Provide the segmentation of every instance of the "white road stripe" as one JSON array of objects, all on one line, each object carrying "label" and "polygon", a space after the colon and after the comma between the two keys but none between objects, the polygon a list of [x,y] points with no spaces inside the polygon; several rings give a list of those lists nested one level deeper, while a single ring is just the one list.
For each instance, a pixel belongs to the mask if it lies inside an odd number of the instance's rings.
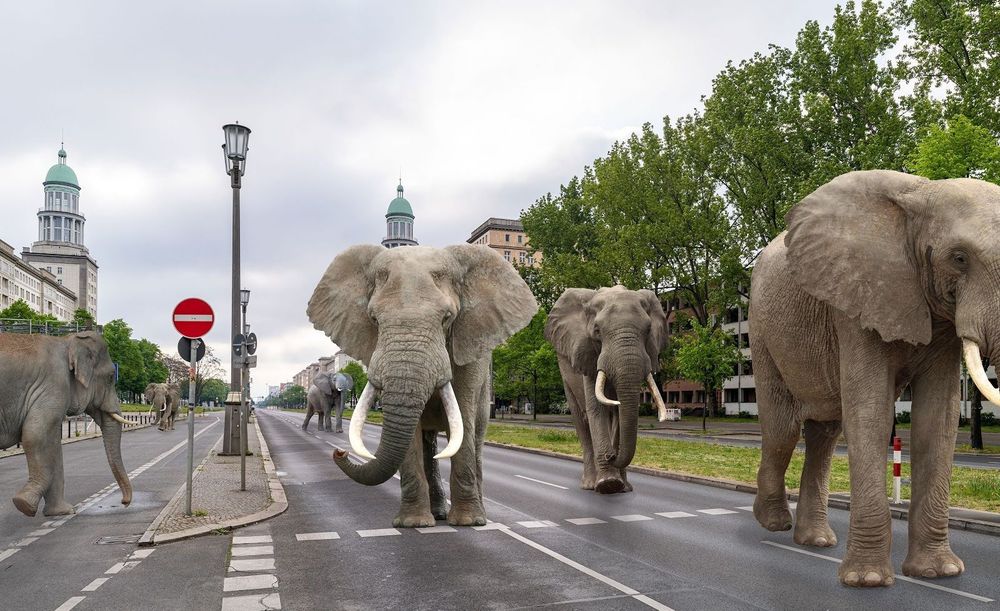
[{"label": "white road stripe", "polygon": [[671,512],[657,512],[656,515],[672,519],[690,517],[696,517],[695,515],[687,512],[681,511],[673,511]]},{"label": "white road stripe", "polygon": [[526,528],[532,529],[539,528],[544,528],[557,526],[554,522],[545,520],[540,521],[520,521],[516,523]]},{"label": "white road stripe", "polygon": [[223,592],[251,590],[270,589],[274,589],[278,587],[278,580],[275,575],[267,574],[261,574],[259,575],[254,575],[231,577],[224,578]]},{"label": "white road stripe", "polygon": [[564,490],[568,490],[568,488],[563,486],[528,477],[521,475],[515,474],[515,477],[545,485]]},{"label": "white road stripe", "polygon": [[384,528],[380,529],[360,530],[356,531],[359,536],[364,538],[371,537],[396,536],[402,534],[394,528]]},{"label": "white road stripe", "polygon": [[[928,582],[897,574],[893,576],[898,580],[904,581],[929,588],[972,599],[981,602],[994,602],[994,599],[992,599]],[[843,561],[840,559],[813,552],[807,550],[803,550],[770,541],[761,541],[762,544],[818,558],[839,564]]]},{"label": "white road stripe", "polygon": [[19,548],[10,548],[0,552],[0,561],[5,560],[17,552]]},{"label": "white road stripe", "polygon": [[607,585],[632,597],[636,600],[660,611],[673,611],[671,608],[651,599],[637,591],[611,578],[601,574],[546,547],[510,529],[505,529],[500,531],[525,544]]},{"label": "white road stripe", "polygon": [[699,513],[710,515],[719,515],[734,514],[738,512],[732,510],[720,508],[713,508],[711,509],[703,509],[695,510]]},{"label": "white road stripe", "polygon": [[272,543],[272,539],[270,535],[262,535],[258,536],[233,536],[232,545],[257,544]]},{"label": "white road stripe", "polygon": [[80,591],[86,592],[90,592],[95,591],[102,585],[111,578],[104,577],[100,578],[96,578]]},{"label": "white road stripe", "polygon": [[263,611],[278,610],[282,609],[279,594],[276,592],[265,595],[248,595],[223,598],[221,611]]},{"label": "white road stripe", "polygon": [[735,508],[737,509],[750,512],[754,511],[753,510],[753,506],[740,506]]},{"label": "white road stripe", "polygon": [[154,552],[156,548],[144,548],[133,551],[129,558],[132,559],[142,559],[146,558]]},{"label": "white road stripe", "polygon": [[340,538],[338,533],[330,531],[330,532],[300,533],[296,535],[296,541],[302,541],[329,540],[335,540]]},{"label": "white road stripe", "polygon": [[637,521],[652,520],[653,518],[644,515],[638,514],[628,514],[630,515],[611,516],[612,519],[617,520],[623,522],[632,522]]},{"label": "white road stripe", "polygon": [[52,532],[55,528],[43,528],[29,533],[29,536],[40,537]]},{"label": "white road stripe", "polygon": [[37,537],[26,537],[14,543],[15,546],[20,547],[24,547],[31,544],[39,538]]},{"label": "white road stripe", "polygon": [[576,525],[581,525],[604,524],[608,522],[597,518],[589,518],[574,518],[566,519],[566,521]]},{"label": "white road stripe", "polygon": [[238,572],[275,571],[274,558],[247,559],[230,559],[230,570]]},{"label": "white road stripe", "polygon": [[86,598],[83,596],[76,596],[70,598],[56,609],[54,611],[68,611],[74,608],[78,604]]},{"label": "white road stripe", "polygon": [[424,534],[446,533],[453,532],[458,532],[454,527],[442,525],[440,526],[428,527],[424,527],[416,528],[417,532]]},{"label": "white road stripe", "polygon": [[504,524],[496,522],[491,522],[485,525],[472,527],[475,531],[500,530],[502,530],[510,528]]},{"label": "white road stripe", "polygon": [[272,545],[266,546],[255,546],[233,547],[231,549],[231,555],[235,557],[250,556],[255,556],[274,555],[274,549]]}]

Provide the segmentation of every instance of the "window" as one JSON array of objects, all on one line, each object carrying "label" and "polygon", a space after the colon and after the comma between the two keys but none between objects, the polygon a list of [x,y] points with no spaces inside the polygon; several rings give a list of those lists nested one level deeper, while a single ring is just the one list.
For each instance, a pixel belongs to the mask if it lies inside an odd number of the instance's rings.
[{"label": "window", "polygon": [[526,259],[526,255],[523,251],[519,253],[519,260],[520,264],[524,264]]},{"label": "window", "polygon": [[746,388],[742,390],[743,396],[742,401],[746,403],[756,403],[756,395],[755,388]]},{"label": "window", "polygon": [[738,402],[739,389],[725,389],[724,394],[724,402],[729,403],[734,403]]},{"label": "window", "polygon": [[62,274],[63,272],[63,268],[61,267],[57,267],[57,274]]},{"label": "window", "polygon": [[517,242],[518,244],[522,244],[523,242],[523,235],[518,235],[517,238]]},{"label": "window", "polygon": [[511,242],[510,241],[510,234],[505,234],[504,241],[507,243]]},{"label": "window", "polygon": [[752,360],[746,360],[742,365],[743,374],[748,376],[753,374]]},{"label": "window", "polygon": [[511,260],[511,251],[509,250],[505,250],[502,252],[504,252],[503,256],[506,261],[510,262]]}]

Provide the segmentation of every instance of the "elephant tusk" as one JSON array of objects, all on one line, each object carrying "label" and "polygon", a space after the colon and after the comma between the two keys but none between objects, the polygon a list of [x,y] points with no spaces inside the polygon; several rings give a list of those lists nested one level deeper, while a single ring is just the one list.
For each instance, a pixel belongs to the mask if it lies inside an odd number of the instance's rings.
[{"label": "elephant tusk", "polygon": [[131,425],[132,423],[122,417],[120,414],[116,413],[110,413],[110,416],[115,420],[120,423],[124,425]]},{"label": "elephant tusk", "polygon": [[448,444],[442,451],[433,457],[434,459],[449,458],[456,454],[463,442],[464,428],[460,408],[451,383],[450,381],[440,388],[440,392],[445,413],[448,421],[449,433]]},{"label": "elephant tusk", "polygon": [[620,402],[616,400],[611,400],[606,397],[604,391],[604,387],[606,379],[606,373],[602,370],[598,370],[595,386],[595,394],[598,401],[602,404],[609,406],[619,406]]},{"label": "elephant tusk", "polygon": [[976,386],[983,395],[986,400],[995,404],[1000,404],[1000,391],[991,384],[982,365],[981,354],[978,345],[974,341],[967,339],[963,339],[963,353],[968,371]]},{"label": "elephant tusk", "polygon": [[658,419],[661,423],[667,419],[667,413],[665,405],[652,373],[649,373],[646,380],[653,400],[658,410]]},{"label": "elephant tusk", "polygon": [[351,418],[349,429],[349,438],[352,449],[355,453],[363,458],[371,460],[376,458],[365,446],[362,436],[362,432],[366,419],[367,414],[374,400],[375,390],[371,383],[367,383],[359,399]]}]

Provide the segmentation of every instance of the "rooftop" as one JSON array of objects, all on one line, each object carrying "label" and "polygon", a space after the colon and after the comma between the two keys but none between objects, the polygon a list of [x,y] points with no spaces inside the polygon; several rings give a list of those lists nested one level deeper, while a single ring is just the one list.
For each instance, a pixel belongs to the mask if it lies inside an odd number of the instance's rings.
[{"label": "rooftop", "polygon": [[507,230],[509,231],[524,232],[523,225],[519,219],[509,219],[494,217],[490,217],[473,231],[470,237],[466,242],[473,243],[487,231],[491,229]]}]

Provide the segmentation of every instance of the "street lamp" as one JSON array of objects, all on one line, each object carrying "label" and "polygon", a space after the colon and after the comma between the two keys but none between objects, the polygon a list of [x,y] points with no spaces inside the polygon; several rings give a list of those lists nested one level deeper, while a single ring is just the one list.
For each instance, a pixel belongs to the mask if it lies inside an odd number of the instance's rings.
[{"label": "street lamp", "polygon": [[[244,174],[250,129],[237,123],[223,125],[224,139],[222,147],[226,172],[231,178],[231,185],[233,192],[232,272],[231,315],[231,339],[235,339],[240,332],[241,295],[240,284],[240,199],[241,179]],[[231,409],[226,409],[226,433],[224,441],[223,454],[236,454],[233,445],[234,424],[231,414]],[[231,378],[230,391],[242,393],[241,372],[235,352],[231,352]]]}]

